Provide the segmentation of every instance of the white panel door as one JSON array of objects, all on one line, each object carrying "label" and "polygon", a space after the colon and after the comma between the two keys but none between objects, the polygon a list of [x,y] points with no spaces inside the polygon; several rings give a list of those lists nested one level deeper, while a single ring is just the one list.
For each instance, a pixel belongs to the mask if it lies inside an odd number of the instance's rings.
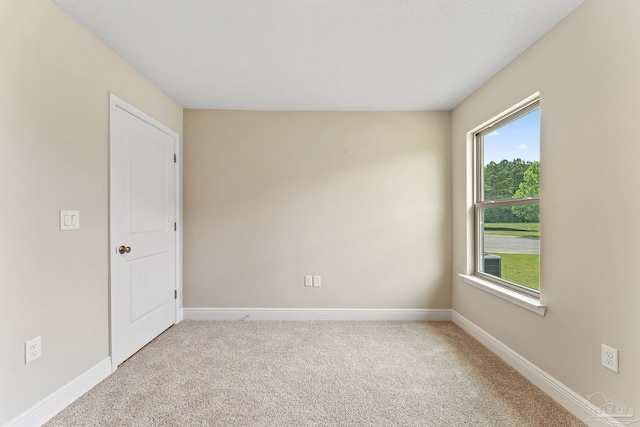
[{"label": "white panel door", "polygon": [[176,215],[174,154],[176,149],[176,136],[170,134],[124,110],[117,105],[113,105],[111,112],[111,264],[112,365],[117,366],[165,330],[176,322],[175,292],[176,288],[176,234],[174,226]]}]

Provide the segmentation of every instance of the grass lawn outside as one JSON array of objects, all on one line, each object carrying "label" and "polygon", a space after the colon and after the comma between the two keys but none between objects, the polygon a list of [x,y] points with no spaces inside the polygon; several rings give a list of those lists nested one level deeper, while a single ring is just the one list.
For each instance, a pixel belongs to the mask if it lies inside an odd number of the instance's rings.
[{"label": "grass lawn outside", "polygon": [[506,236],[529,237],[540,237],[540,223],[484,223],[484,233],[487,235],[501,235]]},{"label": "grass lawn outside", "polygon": [[539,269],[540,258],[540,254],[527,254],[505,253],[492,253],[501,257],[501,271],[503,279],[534,289],[539,290],[540,276],[540,267]]}]

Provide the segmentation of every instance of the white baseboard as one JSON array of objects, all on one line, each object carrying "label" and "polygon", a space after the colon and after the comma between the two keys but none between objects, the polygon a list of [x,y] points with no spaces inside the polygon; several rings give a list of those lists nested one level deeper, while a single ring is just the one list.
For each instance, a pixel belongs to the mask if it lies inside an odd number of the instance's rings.
[{"label": "white baseboard", "polygon": [[27,427],[40,426],[48,421],[53,417],[111,374],[111,360],[109,356],[73,380],[51,394],[39,402],[17,417],[8,422],[4,427]]},{"label": "white baseboard", "polygon": [[596,412],[598,408],[590,409],[588,400],[581,396],[547,373],[475,324],[454,310],[451,310],[451,320],[512,367],[566,409],[589,426],[607,426],[616,427],[624,425],[613,418]]},{"label": "white baseboard", "polygon": [[304,320],[353,320],[416,321],[451,321],[451,309],[327,309],[305,308],[300,309],[280,308],[183,308],[184,320],[206,320],[210,321],[231,320],[276,320],[280,321],[289,320],[299,321]]}]

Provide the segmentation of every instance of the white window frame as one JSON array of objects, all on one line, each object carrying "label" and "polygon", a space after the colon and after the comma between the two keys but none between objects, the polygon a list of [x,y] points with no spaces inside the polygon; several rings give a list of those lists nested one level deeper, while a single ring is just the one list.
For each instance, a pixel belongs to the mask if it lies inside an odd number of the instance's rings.
[{"label": "white window frame", "polygon": [[[540,94],[536,94],[501,114],[472,132],[473,136],[473,160],[474,170],[473,193],[474,231],[474,264],[473,269],[474,275],[483,282],[507,289],[507,294],[512,296],[514,291],[517,299],[519,293],[526,300],[540,301],[540,291],[488,274],[483,272],[484,256],[484,224],[482,212],[486,208],[497,208],[540,204],[540,196],[515,199],[484,200],[484,187],[483,183],[484,165],[484,156],[483,137],[496,129],[504,126],[540,108]],[[478,286],[478,280],[471,284]],[[495,286],[491,286],[495,292]]]}]

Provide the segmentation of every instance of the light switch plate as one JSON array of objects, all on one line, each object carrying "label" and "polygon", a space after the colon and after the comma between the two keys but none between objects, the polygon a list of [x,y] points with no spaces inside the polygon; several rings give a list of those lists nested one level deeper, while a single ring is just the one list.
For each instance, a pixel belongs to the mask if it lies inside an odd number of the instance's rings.
[{"label": "light switch plate", "polygon": [[80,229],[79,211],[60,211],[60,230],[64,231],[69,230]]}]

